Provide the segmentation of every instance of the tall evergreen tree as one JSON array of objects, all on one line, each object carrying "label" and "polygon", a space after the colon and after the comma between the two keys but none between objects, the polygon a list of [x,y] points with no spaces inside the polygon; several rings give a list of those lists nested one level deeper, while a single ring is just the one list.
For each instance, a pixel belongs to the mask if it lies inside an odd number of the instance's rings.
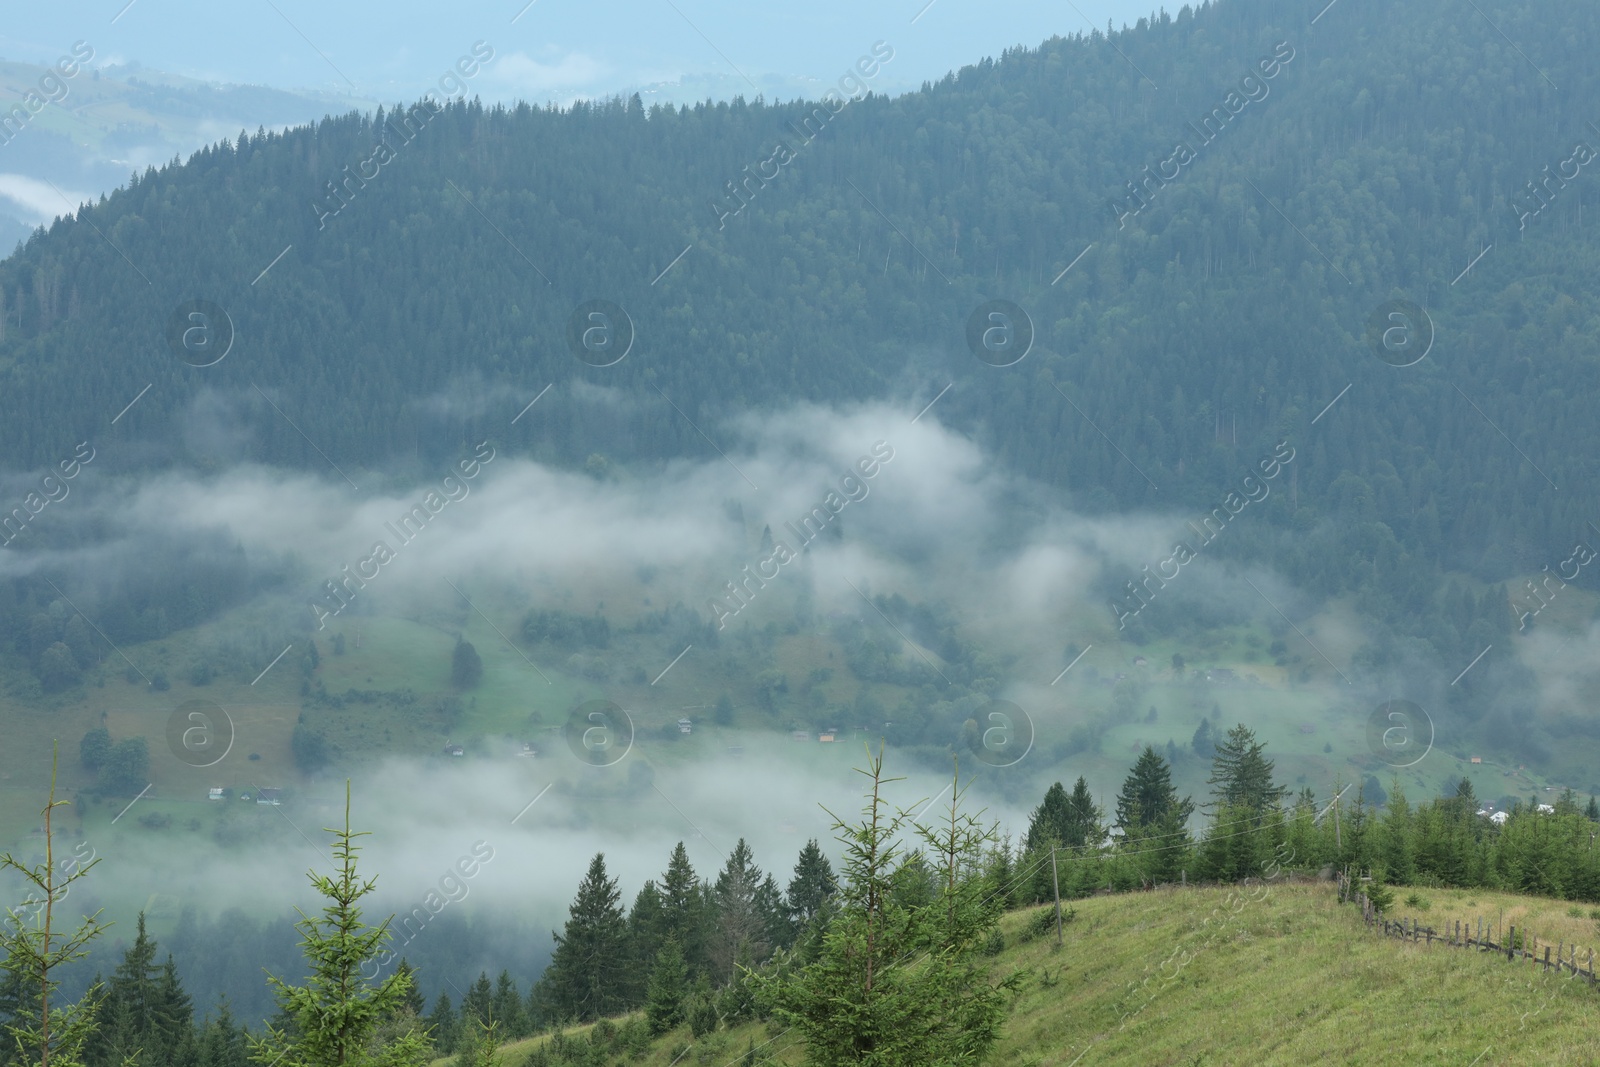
[{"label": "tall evergreen tree", "polygon": [[1047,790],[1040,806],[1033,812],[1025,840],[1025,851],[1032,852],[1048,848],[1052,843],[1067,848],[1099,847],[1105,840],[1106,832],[1102,825],[1103,811],[1095,804],[1084,777],[1079,776],[1070,795],[1058,781]]},{"label": "tall evergreen tree", "polygon": [[617,882],[608,877],[603,853],[596,853],[573,901],[562,933],[551,933],[557,945],[547,973],[552,1004],[562,1016],[586,1022],[618,1011],[625,1005],[630,963],[626,925]]},{"label": "tall evergreen tree", "polygon": [[440,992],[431,1011],[426,1018],[428,1030],[438,1052],[442,1054],[450,1054],[455,1050],[458,1026],[457,1016],[448,993]]},{"label": "tall evergreen tree", "polygon": [[1116,826],[1125,832],[1146,827],[1167,820],[1169,813],[1176,813],[1176,821],[1181,827],[1193,812],[1193,803],[1188,797],[1180,800],[1172,783],[1169,765],[1152,747],[1146,746],[1126,778],[1116,803]]},{"label": "tall evergreen tree", "polygon": [[409,1012],[413,1016],[419,1019],[423,1017],[426,1011],[425,1000],[417,982],[415,969],[410,966],[406,958],[402,957],[397,964],[396,973],[405,973],[408,977],[406,994],[400,1005],[401,1010]]},{"label": "tall evergreen tree", "polygon": [[822,915],[829,900],[838,890],[830,862],[813,837],[801,850],[785,896],[788,914],[797,928],[810,923]]},{"label": "tall evergreen tree", "polygon": [[1268,811],[1277,808],[1287,791],[1273,781],[1273,763],[1263,755],[1265,744],[1256,741],[1253,731],[1240,724],[1229,730],[1225,740],[1217,746],[1213,761],[1213,771],[1206,784],[1213,786],[1212,796],[1215,810],[1227,807],[1242,809],[1258,819]]},{"label": "tall evergreen tree", "polygon": [[527,1028],[524,1019],[521,994],[508,970],[503,969],[496,980],[492,1006],[492,1018],[500,1025],[499,1033],[510,1039],[520,1038],[526,1034]]},{"label": "tall evergreen tree", "polygon": [[147,935],[144,913],[138,915],[136,936],[106,986],[106,995],[101,1010],[102,1023],[85,1051],[90,1066],[118,1067],[131,1058],[142,1064],[169,1063],[192,1027],[192,1002],[183,989],[170,954],[164,966],[155,964],[157,943]]},{"label": "tall evergreen tree", "polygon": [[469,1020],[479,1023],[487,1023],[490,1019],[493,1006],[493,991],[486,972],[480,972],[478,979],[467,989],[459,1009],[458,1018],[463,1027],[469,1025]]},{"label": "tall evergreen tree", "polygon": [[713,919],[708,946],[714,977],[720,984],[733,980],[738,965],[753,965],[764,960],[771,948],[770,930],[773,913],[777,910],[776,887],[754,862],[752,851],[744,839],[740,838],[719,874],[713,889]]},{"label": "tall evergreen tree", "polygon": [[699,879],[688,857],[684,843],[680,840],[674,847],[659,886],[664,921],[661,928],[662,936],[671,935],[678,941],[692,976],[700,975],[706,965],[705,950],[705,933],[707,902]]},{"label": "tall evergreen tree", "polygon": [[630,1004],[641,1003],[646,991],[647,978],[656,956],[669,936],[668,921],[661,894],[653,879],[645,881],[627,914],[627,923],[629,950],[632,963],[628,999]]}]

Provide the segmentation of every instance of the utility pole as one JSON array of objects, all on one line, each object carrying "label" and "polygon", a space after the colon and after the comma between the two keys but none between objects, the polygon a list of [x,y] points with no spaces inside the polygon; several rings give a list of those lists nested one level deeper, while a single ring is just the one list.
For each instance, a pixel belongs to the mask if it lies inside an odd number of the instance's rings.
[{"label": "utility pole", "polygon": [[1055,913],[1058,949],[1062,946],[1062,922],[1056,854],[1056,846],[1052,845],[1051,850],[1053,891],[1055,902]]}]

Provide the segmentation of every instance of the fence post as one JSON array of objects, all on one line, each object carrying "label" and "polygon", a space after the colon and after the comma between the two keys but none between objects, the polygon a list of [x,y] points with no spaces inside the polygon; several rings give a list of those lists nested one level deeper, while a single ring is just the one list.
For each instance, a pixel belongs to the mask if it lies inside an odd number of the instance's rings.
[{"label": "fence post", "polygon": [[1513,959],[1515,936],[1515,925],[1510,927],[1505,939],[1508,962]]},{"label": "fence post", "polygon": [[1548,973],[1550,966],[1550,948],[1547,944],[1544,951],[1543,968],[1546,973]]}]

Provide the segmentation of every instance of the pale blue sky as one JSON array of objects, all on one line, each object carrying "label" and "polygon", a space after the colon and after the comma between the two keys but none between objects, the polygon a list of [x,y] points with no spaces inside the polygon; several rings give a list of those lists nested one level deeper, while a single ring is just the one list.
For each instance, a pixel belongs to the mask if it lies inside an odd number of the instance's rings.
[{"label": "pale blue sky", "polygon": [[58,0],[48,3],[12,1],[0,17],[0,57],[28,61],[52,61],[79,39],[92,45],[98,62],[128,62],[208,80],[337,90],[385,100],[415,97],[431,86],[479,40],[493,48],[497,59],[471,81],[470,90],[489,99],[569,100],[576,95],[596,96],[689,75],[719,96],[762,91],[786,97],[812,82],[820,89],[833,82],[877,41],[887,41],[896,55],[874,84],[888,90],[906,89],[1017,44],[1034,46],[1050,36],[1135,21],[1158,6],[1150,0],[915,0],[813,0],[764,4],[750,0],[533,0],[440,0],[350,4],[311,0]]}]

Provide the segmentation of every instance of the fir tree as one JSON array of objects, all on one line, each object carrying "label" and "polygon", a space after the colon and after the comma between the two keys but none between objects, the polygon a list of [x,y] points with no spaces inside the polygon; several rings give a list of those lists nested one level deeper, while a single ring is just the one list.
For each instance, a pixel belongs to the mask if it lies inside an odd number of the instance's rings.
[{"label": "fir tree", "polygon": [[871,781],[860,824],[834,823],[845,852],[839,911],[827,930],[817,961],[786,973],[751,973],[761,1002],[804,1037],[810,1062],[821,1067],[850,1064],[947,1064],[980,1062],[997,1037],[1019,975],[994,983],[980,950],[1001,914],[980,869],[983,852],[997,836],[959,809],[964,793],[957,782],[948,819],[916,830],[933,862],[938,894],[930,906],[910,907],[901,902],[898,881],[905,869],[899,838],[910,820],[906,813],[889,814],[884,796],[881,751],[863,772]]},{"label": "fir tree", "polygon": [[498,1034],[511,1039],[521,1038],[527,1033],[521,995],[509,971],[503,969],[496,980],[492,1009],[492,1017],[499,1025]]},{"label": "fir tree", "polygon": [[55,800],[57,752],[53,745],[51,778],[47,804],[42,811],[45,848],[44,863],[30,866],[6,853],[0,856],[0,869],[18,872],[29,886],[29,897],[15,909],[8,909],[7,923],[0,935],[5,991],[11,1003],[5,1034],[18,1057],[43,1067],[80,1067],[84,1045],[93,1037],[102,990],[96,981],[76,1004],[50,1004],[60,987],[60,968],[87,955],[87,946],[103,932],[97,913],[84,918],[75,931],[66,934],[58,927],[54,911],[74,883],[99,862],[96,858],[63,874],[58,871],[54,848],[53,809],[70,802]]},{"label": "fir tree", "polygon": [[458,1013],[459,1027],[458,1034],[475,1032],[472,1029],[473,1023],[483,1024],[489,1022],[493,1009],[493,991],[486,972],[480,972],[480,976],[467,990],[464,996]]},{"label": "fir tree", "polygon": [[689,989],[687,968],[675,938],[669,936],[656,958],[650,973],[645,1009],[651,1035],[658,1036],[678,1027],[685,1021],[685,1000]]},{"label": "fir tree", "polygon": [[630,963],[626,928],[617,882],[607,876],[603,853],[594,856],[571,907],[562,933],[551,933],[557,946],[547,972],[552,1003],[561,1016],[586,1021],[617,1012],[624,1004]]},{"label": "fir tree", "polygon": [[1166,821],[1170,813],[1176,813],[1176,821],[1180,826],[1186,822],[1193,810],[1193,803],[1188,797],[1180,800],[1172,783],[1168,763],[1147,745],[1126,778],[1116,804],[1116,826],[1126,832]]},{"label": "fir tree", "polygon": [[706,901],[698,878],[688,858],[684,844],[681,840],[675,846],[659,885],[663,915],[662,934],[676,937],[692,975],[697,975],[705,967],[704,936]]},{"label": "fir tree", "polygon": [[399,961],[396,968],[396,973],[403,973],[408,976],[406,995],[401,1005],[401,1009],[420,1019],[426,1013],[426,1004],[422,993],[417,983],[415,969],[411,967],[404,956]]},{"label": "fir tree", "polygon": [[442,1054],[452,1053],[455,1049],[458,1025],[457,1017],[447,993],[441,992],[426,1020],[428,1030],[438,1051]]},{"label": "fir tree", "polygon": [[483,671],[482,661],[474,646],[463,639],[459,639],[453,651],[451,681],[457,689],[470,689],[476,686],[481,679]]},{"label": "fir tree", "polygon": [[347,785],[344,829],[332,831],[337,869],[333,877],[308,872],[312,886],[328,901],[318,919],[303,915],[297,927],[303,935],[301,945],[310,970],[306,986],[293,986],[270,974],[268,980],[289,1026],[268,1024],[262,1038],[249,1038],[253,1058],[264,1067],[275,1064],[287,1067],[422,1067],[431,1052],[424,1031],[414,1028],[381,1045],[373,1040],[380,1027],[405,1001],[412,976],[396,972],[375,986],[361,978],[363,966],[383,949],[388,938],[388,919],[375,928],[362,922],[359,900],[373,891],[375,879],[360,880],[356,872],[357,838],[368,832],[351,832],[349,820],[350,793]]},{"label": "fir tree", "polygon": [[1273,762],[1263,757],[1264,744],[1256,741],[1253,731],[1240,724],[1230,729],[1223,742],[1217,746],[1213,761],[1213,773],[1206,783],[1213,786],[1213,803],[1217,811],[1225,807],[1239,808],[1259,818],[1281,803],[1285,790],[1273,782]]},{"label": "fir tree", "polygon": [[644,996],[646,980],[655,959],[668,937],[667,918],[660,893],[654,880],[646,880],[628,913],[627,922],[632,972],[634,976],[633,987],[630,992],[630,1001],[637,1001]]},{"label": "fir tree", "polygon": [[837,888],[831,864],[813,837],[801,850],[785,896],[789,916],[797,928],[807,925],[820,917]]},{"label": "fir tree", "polygon": [[754,862],[752,852],[745,840],[740,838],[717,878],[712,895],[714,920],[708,947],[715,978],[723,983],[733,980],[736,965],[760,963],[770,950],[769,921],[777,902],[771,899],[777,889]]}]

